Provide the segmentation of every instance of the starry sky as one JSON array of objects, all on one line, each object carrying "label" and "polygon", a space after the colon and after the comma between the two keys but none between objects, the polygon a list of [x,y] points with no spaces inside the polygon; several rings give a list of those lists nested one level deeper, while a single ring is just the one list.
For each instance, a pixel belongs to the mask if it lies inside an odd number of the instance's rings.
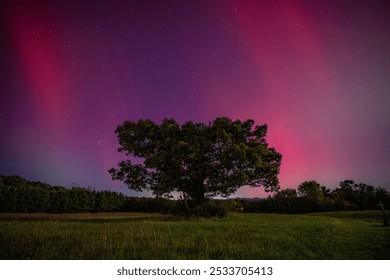
[{"label": "starry sky", "polygon": [[[283,155],[279,179],[282,188],[296,187],[305,180],[315,180],[330,188],[337,187],[341,180],[348,179],[384,187],[390,186],[390,7],[389,1],[304,1],[300,0],[282,1],[192,1],[109,0],[9,1],[0,2],[0,175],[14,175],[64,186],[79,185],[124,192],[134,196],[123,183],[112,181],[107,169],[114,167],[123,157],[117,150],[116,127],[125,120],[151,119],[157,123],[166,118],[173,118],[182,123],[188,120],[207,123],[217,117],[224,116],[234,119],[254,119],[257,124],[268,123],[267,142]],[[265,195],[261,190],[243,187],[236,196],[252,197]]]}]

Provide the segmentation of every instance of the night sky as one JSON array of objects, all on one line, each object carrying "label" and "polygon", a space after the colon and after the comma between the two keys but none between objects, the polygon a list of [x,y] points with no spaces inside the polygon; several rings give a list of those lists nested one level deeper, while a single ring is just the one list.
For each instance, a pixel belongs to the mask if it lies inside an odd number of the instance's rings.
[{"label": "night sky", "polygon": [[[296,187],[305,180],[315,180],[330,188],[336,187],[341,180],[348,179],[384,187],[390,187],[390,1],[147,1],[114,0],[100,1],[65,0],[61,1],[0,1],[0,132],[0,175],[14,175],[62,186],[79,185],[124,192],[133,195],[122,183],[112,181],[107,169],[114,167],[123,157],[117,150],[116,127],[124,121],[149,118],[158,123],[165,118],[173,118],[182,123],[188,120],[206,123],[220,116],[243,120],[251,118],[258,124],[268,123],[267,142],[283,155],[280,177],[281,188]],[[242,188],[236,195],[243,197],[263,196],[261,189]]]}]

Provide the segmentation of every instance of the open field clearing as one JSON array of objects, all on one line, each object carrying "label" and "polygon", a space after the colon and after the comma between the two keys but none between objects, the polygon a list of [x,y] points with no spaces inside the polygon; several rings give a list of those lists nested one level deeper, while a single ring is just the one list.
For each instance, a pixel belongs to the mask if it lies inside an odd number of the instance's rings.
[{"label": "open field clearing", "polygon": [[38,214],[0,214],[0,259],[390,259],[390,227],[382,226],[380,212],[372,211],[363,211],[359,212],[340,212],[300,215],[266,214],[232,214],[226,219],[206,219],[184,220],[158,214],[138,213]]}]

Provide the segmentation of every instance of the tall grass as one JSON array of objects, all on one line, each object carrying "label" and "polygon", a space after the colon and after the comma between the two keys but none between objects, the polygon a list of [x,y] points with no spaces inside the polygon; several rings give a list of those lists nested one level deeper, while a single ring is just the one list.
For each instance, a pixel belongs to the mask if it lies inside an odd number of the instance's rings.
[{"label": "tall grass", "polygon": [[237,214],[224,219],[196,220],[173,220],[166,216],[135,215],[119,213],[114,213],[109,215],[101,214],[80,215],[74,214],[65,217],[38,215],[33,216],[0,215],[0,259],[7,259],[390,259],[390,228],[381,226],[379,221],[333,217],[322,215],[243,214]]}]

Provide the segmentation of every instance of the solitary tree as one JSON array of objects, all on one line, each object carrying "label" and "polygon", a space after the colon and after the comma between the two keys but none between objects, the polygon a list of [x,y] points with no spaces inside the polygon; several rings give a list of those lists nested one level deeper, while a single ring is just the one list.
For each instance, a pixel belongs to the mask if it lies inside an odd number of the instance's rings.
[{"label": "solitary tree", "polygon": [[174,192],[178,192],[186,200],[190,199],[200,204],[208,198],[220,195],[226,197],[236,192],[241,186],[262,187],[267,191],[277,191],[279,187],[278,174],[282,156],[272,148],[268,147],[265,138],[267,130],[267,125],[254,126],[254,120],[247,120],[243,122],[239,120],[233,121],[228,118],[218,118],[208,125],[189,121],[180,126],[174,119],[165,119],[160,126],[149,120],[140,120],[136,122],[126,121],[115,130],[120,144],[119,152],[123,152],[132,158],[119,162],[119,168],[108,170],[114,180],[124,181],[132,190],[139,191],[148,190],[161,197],[170,195]]}]

